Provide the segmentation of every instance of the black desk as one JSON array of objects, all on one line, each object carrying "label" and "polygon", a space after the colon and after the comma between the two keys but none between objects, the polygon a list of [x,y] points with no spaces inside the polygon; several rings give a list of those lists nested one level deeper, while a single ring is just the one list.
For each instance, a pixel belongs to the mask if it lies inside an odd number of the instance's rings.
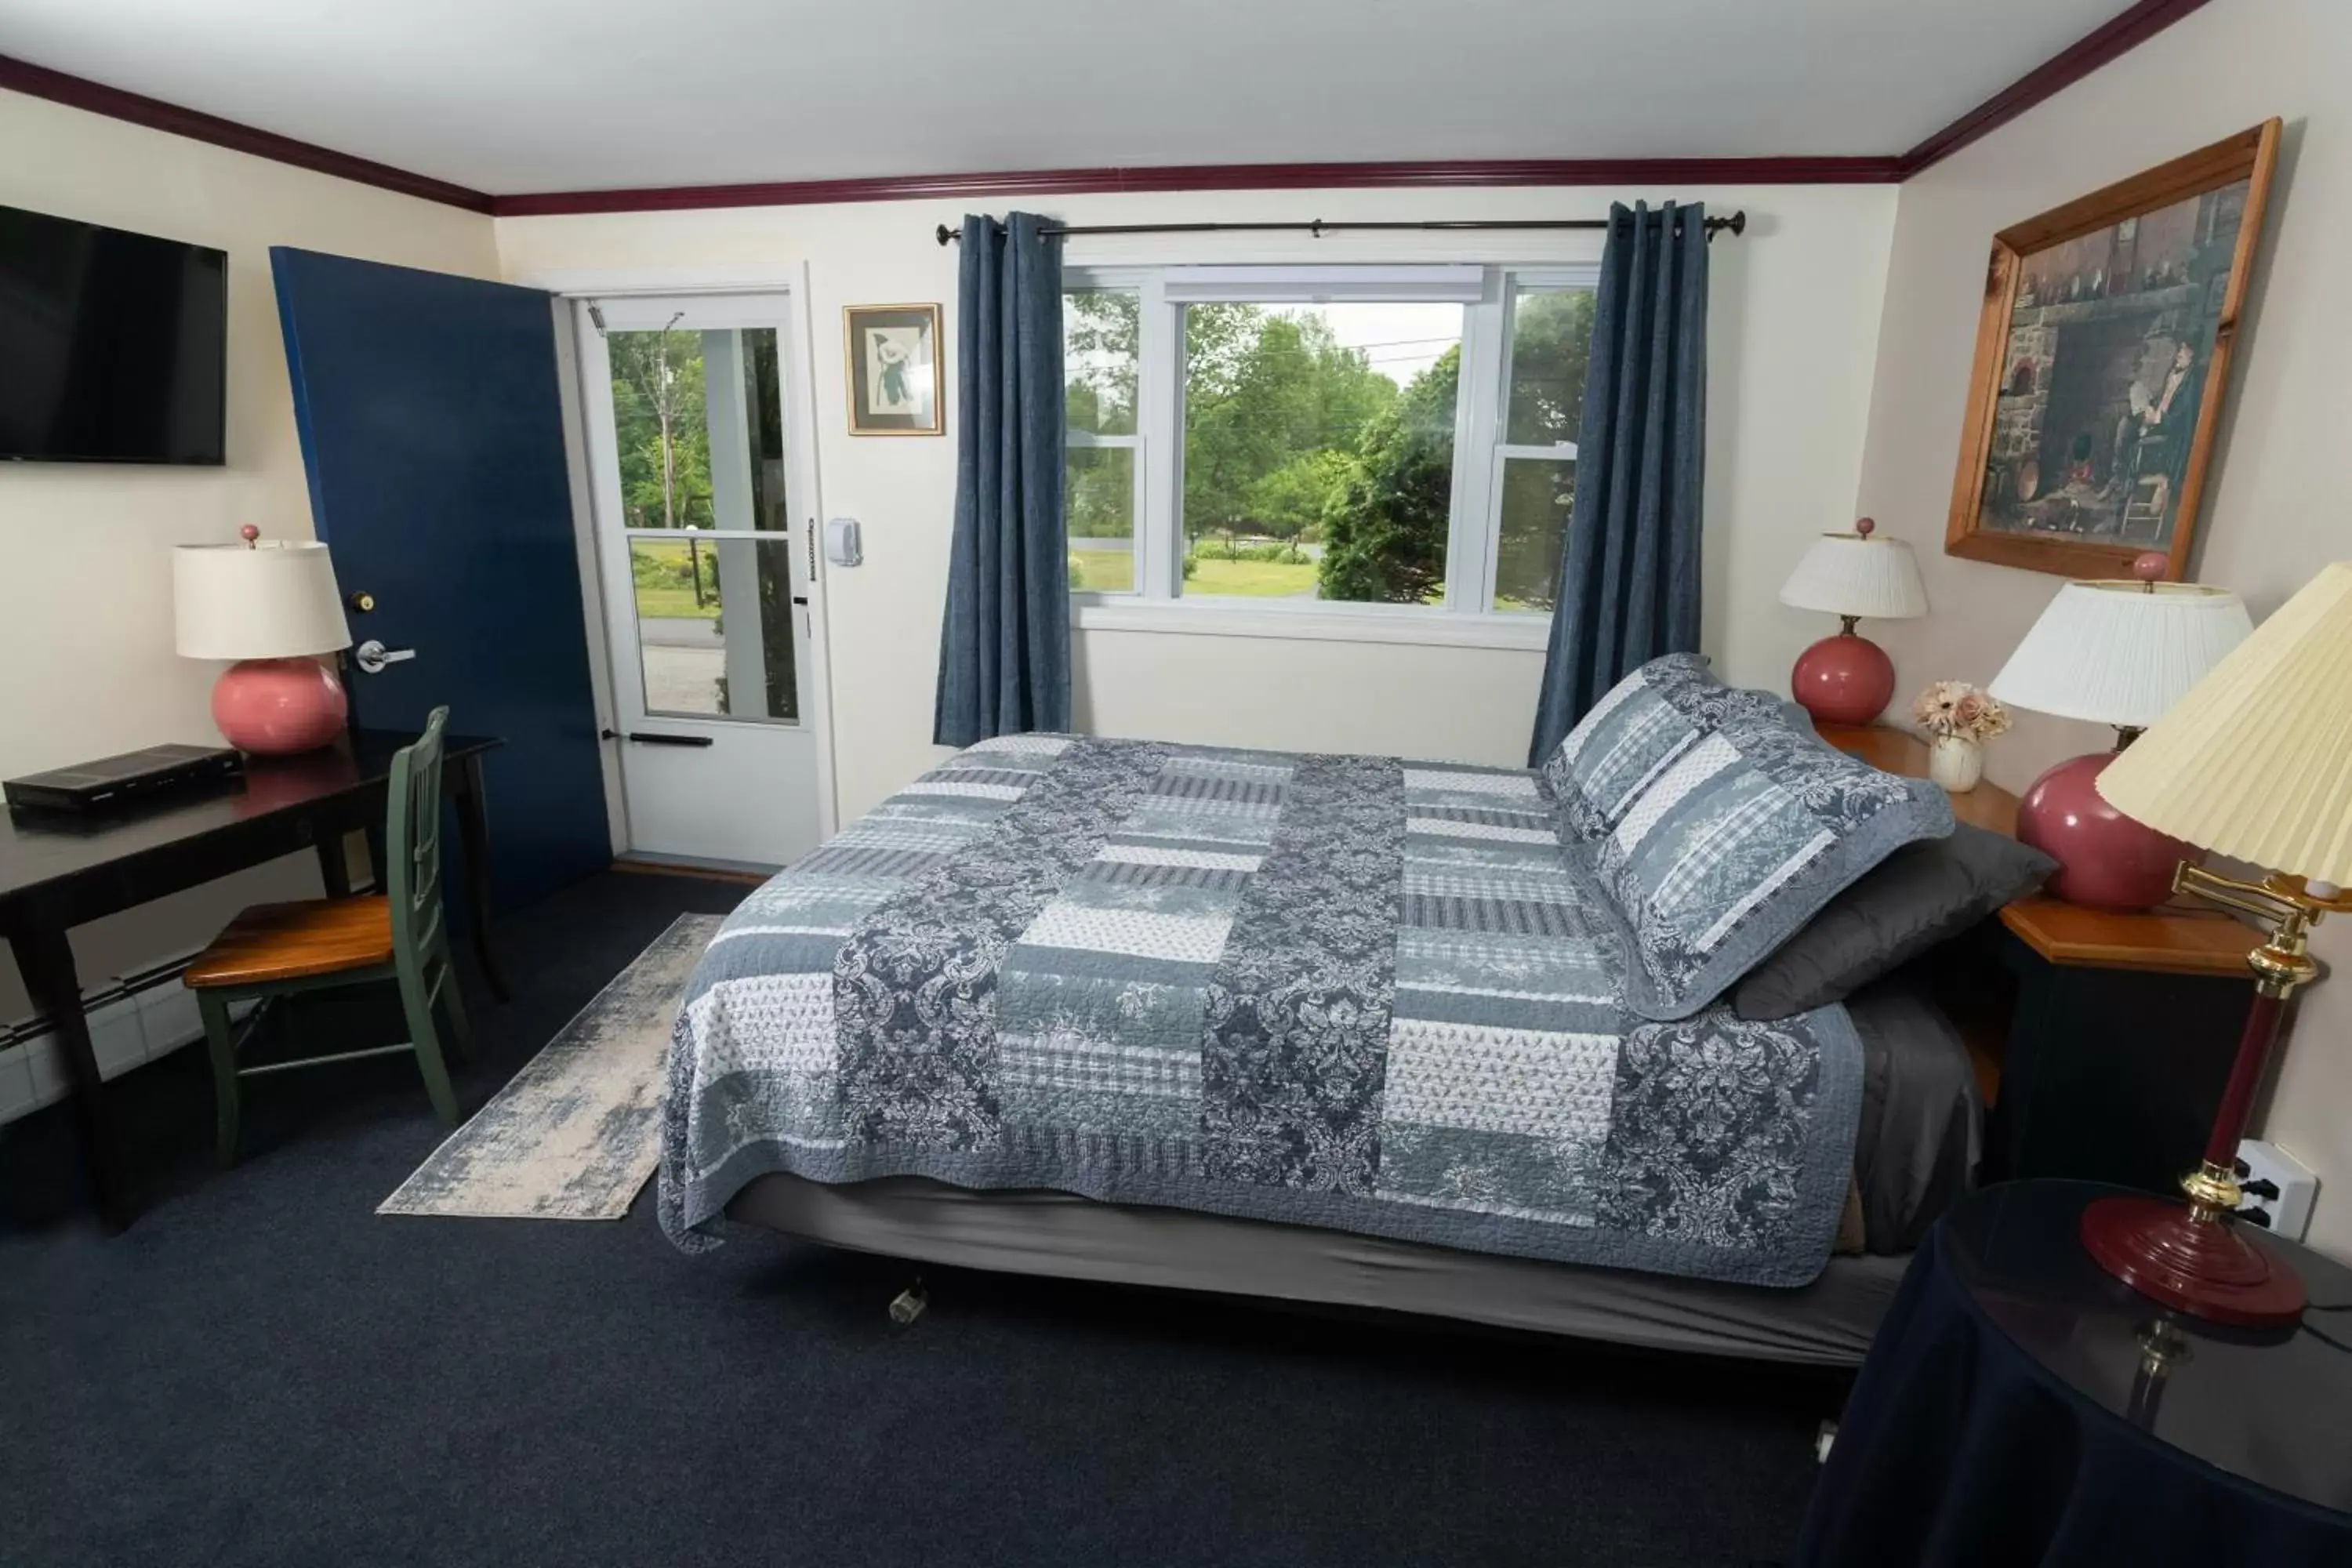
[{"label": "black desk", "polygon": [[2249,1332],[2168,1312],[2100,1270],[2076,1239],[2084,1205],[2114,1188],[2081,1182],[2033,1181],[1987,1187],[1953,1208],[1917,1253],[1863,1367],[1815,1494],[1796,1563],[1802,1568],[1875,1568],[1893,1563],[1999,1568],[2013,1563],[2047,1568],[2211,1568],[2237,1563],[2272,1568],[2335,1568],[2352,1560],[2352,1272],[2310,1250],[2253,1232],[2258,1243],[2293,1259],[2315,1303],[2300,1331]]},{"label": "black desk", "polygon": [[[0,810],[0,921],[34,1005],[57,1033],[100,1215],[109,1229],[120,1229],[128,1217],[120,1159],[80,1001],[81,990],[67,933],[73,927],[307,847],[315,848],[330,895],[350,893],[342,838],[352,830],[369,830],[380,858],[391,758],[414,734],[357,729],[331,747],[292,757],[250,758],[243,779],[116,810],[86,815]],[[475,951],[495,996],[509,994],[488,945],[488,841],[480,759],[501,742],[494,738],[447,736],[443,786],[457,806]]]}]

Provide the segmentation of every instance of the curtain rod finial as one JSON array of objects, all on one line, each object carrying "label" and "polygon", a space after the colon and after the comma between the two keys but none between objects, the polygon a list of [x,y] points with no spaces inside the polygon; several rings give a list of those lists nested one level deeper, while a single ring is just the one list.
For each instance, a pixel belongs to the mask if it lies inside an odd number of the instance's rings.
[{"label": "curtain rod finial", "polygon": [[959,234],[941,222],[935,229],[937,243],[943,247],[960,237]]}]

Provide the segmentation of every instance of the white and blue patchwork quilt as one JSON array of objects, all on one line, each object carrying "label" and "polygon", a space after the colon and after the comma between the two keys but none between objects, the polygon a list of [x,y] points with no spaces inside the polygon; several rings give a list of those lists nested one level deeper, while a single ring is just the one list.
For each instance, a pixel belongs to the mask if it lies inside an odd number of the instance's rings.
[{"label": "white and blue patchwork quilt", "polygon": [[745,1184],[776,1171],[833,1184],[912,1173],[969,1187],[1047,1189],[1547,1259],[1787,1287],[1809,1282],[1826,1262],[1848,1181],[1860,1094],[1861,1050],[1842,1007],[1759,1024],[1718,1005],[1670,1023],[1640,1018],[1625,1005],[1631,931],[1603,892],[1590,850],[1559,833],[1549,792],[1534,773],[1359,757],[1234,751],[1035,734],[982,742],[929,773],[746,900],[715,937],[685,995],[670,1058],[660,1203],[663,1224],[681,1247],[708,1246]]}]

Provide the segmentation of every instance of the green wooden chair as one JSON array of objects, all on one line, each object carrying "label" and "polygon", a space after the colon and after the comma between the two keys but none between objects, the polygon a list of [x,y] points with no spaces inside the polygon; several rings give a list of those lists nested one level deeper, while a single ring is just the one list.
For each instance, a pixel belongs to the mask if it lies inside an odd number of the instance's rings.
[{"label": "green wooden chair", "polygon": [[[453,1039],[462,1055],[470,1033],[451,963],[442,896],[440,829],[443,735],[448,709],[434,710],[423,736],[395,754],[390,768],[383,892],[372,895],[255,906],[242,911],[185,970],[184,984],[196,993],[211,1055],[215,1087],[218,1159],[225,1168],[236,1160],[239,1122],[239,1081],[241,1078],[413,1050],[433,1105],[446,1125],[456,1127],[459,1114],[432,1015],[436,1002],[446,1010]],[[239,1027],[229,1016],[232,1003],[390,980],[397,984],[411,1039],[398,1044],[239,1068],[238,1053],[268,1008],[257,1006]]]}]

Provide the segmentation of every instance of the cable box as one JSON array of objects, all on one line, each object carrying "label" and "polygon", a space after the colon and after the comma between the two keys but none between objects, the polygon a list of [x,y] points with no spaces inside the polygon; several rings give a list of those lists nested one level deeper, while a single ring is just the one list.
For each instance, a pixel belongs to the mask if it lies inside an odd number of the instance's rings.
[{"label": "cable box", "polygon": [[236,750],[168,743],[0,783],[0,791],[10,806],[53,811],[87,812],[194,789],[243,773],[243,759]]}]

